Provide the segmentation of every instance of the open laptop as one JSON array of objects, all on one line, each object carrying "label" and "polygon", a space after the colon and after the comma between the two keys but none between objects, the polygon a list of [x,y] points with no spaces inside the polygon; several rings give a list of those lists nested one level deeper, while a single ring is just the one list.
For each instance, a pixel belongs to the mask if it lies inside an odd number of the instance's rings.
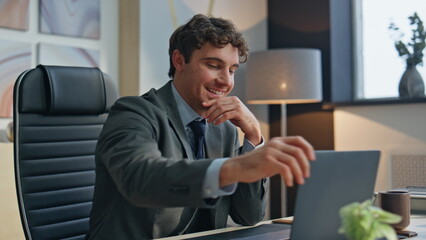
[{"label": "open laptop", "polygon": [[260,239],[267,240],[289,239],[294,240],[304,240],[319,239],[336,240],[345,239],[344,235],[338,233],[341,223],[339,213],[339,209],[345,205],[354,202],[361,202],[372,197],[373,195],[380,154],[380,151],[343,151],[339,152],[333,151],[316,151],[317,160],[312,162],[311,167],[311,176],[304,185],[299,186],[297,193],[294,216],[293,226],[281,224],[266,224],[253,228],[201,237],[192,239],[202,240],[213,239],[218,240],[227,239],[250,240]]},{"label": "open laptop", "polygon": [[341,207],[353,202],[361,202],[372,197],[373,195],[380,154],[380,151],[349,151],[345,152],[327,151],[316,151],[317,161],[312,162],[311,167],[311,176],[304,185],[300,186],[297,192],[293,225],[291,231],[290,239],[294,240],[305,239],[326,239],[330,240],[339,239],[346,239],[342,234],[338,234],[338,230],[341,224],[339,213]]}]

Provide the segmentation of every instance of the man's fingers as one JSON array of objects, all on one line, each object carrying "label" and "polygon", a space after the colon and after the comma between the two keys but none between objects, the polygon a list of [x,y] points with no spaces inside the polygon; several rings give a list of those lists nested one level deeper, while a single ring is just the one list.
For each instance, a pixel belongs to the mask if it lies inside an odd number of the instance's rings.
[{"label": "man's fingers", "polygon": [[310,166],[308,158],[303,150],[297,146],[289,145],[291,144],[286,144],[283,140],[283,138],[275,138],[270,141],[271,147],[272,147],[278,150],[284,154],[286,155],[282,158],[287,162],[290,157],[292,161],[294,161],[298,168],[301,169],[302,175],[305,178],[310,176]]},{"label": "man's fingers", "polygon": [[224,98],[214,99],[204,102],[203,101],[203,106],[208,107],[210,108],[203,114],[203,118],[207,119],[209,121],[207,122],[212,122],[216,119],[220,117],[223,113],[235,110],[236,108],[235,102],[234,98],[230,97],[226,97]]},{"label": "man's fingers", "polygon": [[235,102],[238,98],[234,96],[226,96],[228,97],[217,98],[206,101],[202,103],[204,105],[202,106],[208,107],[212,106],[217,103],[224,104],[228,104],[232,102]]},{"label": "man's fingers", "polygon": [[291,169],[292,177],[298,184],[303,184],[304,182],[304,176],[303,171],[297,159],[290,155],[284,154],[287,156],[283,157],[285,158],[279,159],[283,162]]},{"label": "man's fingers", "polygon": [[310,166],[308,158],[305,153],[301,148],[290,145],[285,145],[284,147],[284,151],[294,157],[295,159],[298,163],[301,169],[302,169],[303,175],[306,178],[310,176]]},{"label": "man's fingers", "polygon": [[287,137],[283,138],[283,141],[288,144],[295,146],[296,146],[302,149],[309,160],[315,160],[315,154],[314,149],[310,143],[306,141],[303,137],[297,136],[290,136],[292,137]]},{"label": "man's fingers", "polygon": [[232,119],[235,114],[230,113],[232,112],[228,112],[226,113],[221,115],[212,122],[213,124],[218,125],[225,122],[226,121]]},{"label": "man's fingers", "polygon": [[235,106],[229,104],[227,105],[222,105],[215,107],[214,106],[209,109],[207,113],[203,116],[209,123],[219,124],[219,122],[221,123],[233,118],[235,116],[231,113],[234,109],[235,111]]},{"label": "man's fingers", "polygon": [[[286,148],[285,144],[281,144],[285,146],[278,146],[280,147],[274,146],[275,147],[271,150],[270,154],[273,155],[274,160],[284,165],[288,168],[288,172],[284,167],[284,169],[280,169],[277,173],[281,174],[283,177],[287,175],[290,175],[283,179],[287,179],[286,183],[291,183],[295,180],[298,184],[303,184],[304,182],[305,172],[306,170],[300,165],[301,160],[297,157],[290,154],[284,150],[282,149]],[[309,168],[307,171],[309,172]]]},{"label": "man's fingers", "polygon": [[260,124],[256,118],[249,110],[241,101],[238,97],[231,96],[225,97],[212,99],[208,101],[203,102],[203,106],[206,108],[206,112],[201,116],[205,119],[210,123],[217,125],[221,124],[229,120],[233,124],[241,129],[244,134],[246,139],[248,140],[256,146],[261,142],[261,137]]},{"label": "man's fingers", "polygon": [[293,175],[290,169],[287,165],[283,164],[281,164],[281,170],[279,174],[281,175],[283,180],[285,183],[287,187],[291,187],[295,184],[294,183]]},{"label": "man's fingers", "polygon": [[294,183],[301,184],[305,184],[305,178],[309,177],[310,173],[310,165],[309,160],[314,158],[313,148],[301,137],[278,137],[272,139],[262,147],[257,149],[250,153],[228,160],[234,162],[239,170],[233,172],[239,172],[238,176],[236,177],[236,181],[243,182],[253,182],[265,177],[269,177],[277,174],[281,175],[286,185],[290,187],[294,185]]}]

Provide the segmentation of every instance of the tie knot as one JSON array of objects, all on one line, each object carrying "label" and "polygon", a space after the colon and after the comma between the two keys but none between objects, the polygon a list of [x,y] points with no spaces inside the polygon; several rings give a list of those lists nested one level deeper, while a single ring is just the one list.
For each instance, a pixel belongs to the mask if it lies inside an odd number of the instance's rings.
[{"label": "tie knot", "polygon": [[194,134],[194,136],[199,136],[197,137],[204,136],[205,132],[205,130],[206,124],[205,119],[201,119],[203,120],[195,120],[190,123],[189,122],[189,127],[190,127]]}]

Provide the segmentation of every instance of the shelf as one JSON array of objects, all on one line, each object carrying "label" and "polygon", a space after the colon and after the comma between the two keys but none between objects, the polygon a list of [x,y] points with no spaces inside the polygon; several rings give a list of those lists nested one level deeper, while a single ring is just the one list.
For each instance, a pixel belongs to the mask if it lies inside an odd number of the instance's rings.
[{"label": "shelf", "polygon": [[358,106],[363,106],[382,105],[403,104],[405,104],[426,103],[426,98],[380,98],[376,99],[372,99],[356,100],[349,102],[327,102],[323,103],[322,108],[325,109],[333,109],[337,107]]}]

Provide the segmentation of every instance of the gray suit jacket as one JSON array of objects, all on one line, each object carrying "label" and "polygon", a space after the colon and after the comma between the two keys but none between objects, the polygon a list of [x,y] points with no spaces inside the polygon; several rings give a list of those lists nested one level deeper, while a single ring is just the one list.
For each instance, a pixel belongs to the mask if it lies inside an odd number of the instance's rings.
[{"label": "gray suit jacket", "polygon": [[[118,100],[112,107],[108,118],[100,135],[96,150],[96,182],[88,239],[146,239],[170,236],[185,232],[197,209],[208,208],[210,213],[210,228],[224,228],[229,214],[235,222],[245,225],[253,225],[264,218],[267,194],[267,180],[247,184],[239,183],[235,194],[217,199],[203,199],[202,194],[203,181],[207,169],[214,158],[233,157],[239,153],[239,147],[236,127],[229,122],[217,126],[209,125],[206,135],[206,151],[207,159],[193,160],[191,149],[172,94],[171,81],[157,91],[153,89],[140,97],[125,97]],[[193,221],[189,229],[196,229],[198,223]]]}]

